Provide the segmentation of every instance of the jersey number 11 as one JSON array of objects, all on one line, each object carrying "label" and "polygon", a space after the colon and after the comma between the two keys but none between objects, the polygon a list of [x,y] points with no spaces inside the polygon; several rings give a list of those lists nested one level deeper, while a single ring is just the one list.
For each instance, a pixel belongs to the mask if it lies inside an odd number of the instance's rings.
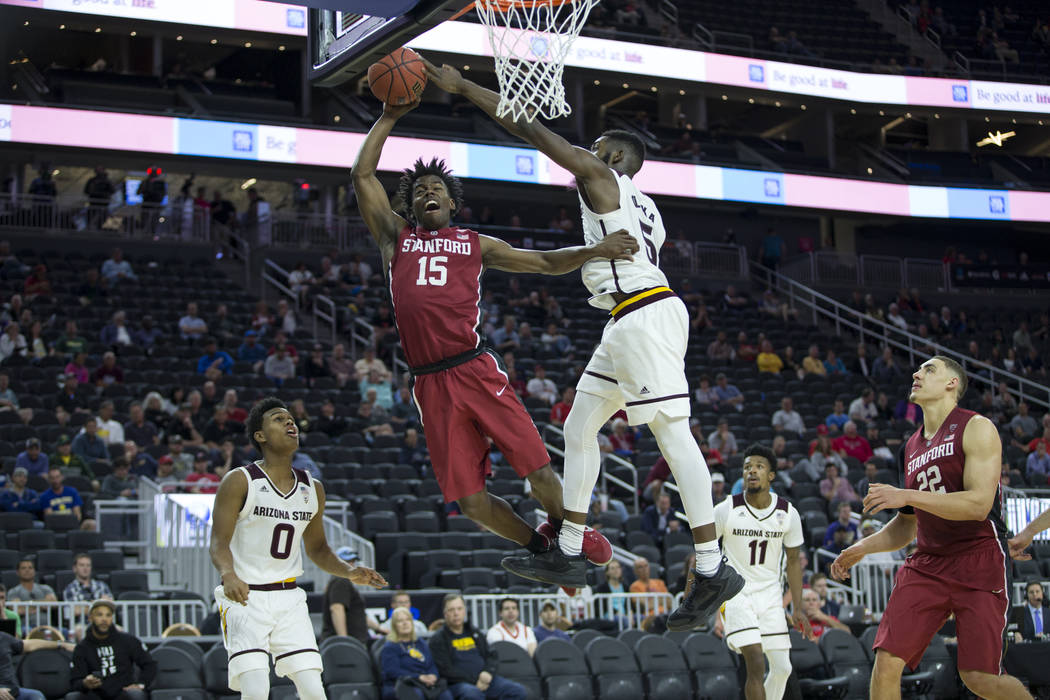
[{"label": "jersey number 11", "polygon": [[768,545],[768,540],[751,540],[748,544],[751,551],[750,564],[751,566],[762,565],[765,563],[766,554]]}]

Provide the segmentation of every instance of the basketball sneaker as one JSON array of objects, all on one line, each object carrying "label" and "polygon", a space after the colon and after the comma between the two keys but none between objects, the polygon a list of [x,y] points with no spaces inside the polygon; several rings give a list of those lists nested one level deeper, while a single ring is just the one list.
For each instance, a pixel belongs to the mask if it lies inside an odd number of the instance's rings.
[{"label": "basketball sneaker", "polygon": [[[603,566],[609,563],[613,556],[611,544],[601,533],[591,528],[585,528],[582,550],[588,561],[596,566]],[[558,533],[548,519],[537,528],[537,532],[548,539],[552,546],[556,546]]]},{"label": "basketball sneaker", "polygon": [[542,553],[511,556],[505,557],[501,562],[504,569],[520,577],[544,583],[573,588],[583,588],[586,584],[587,560],[584,554],[570,557],[564,554],[557,545]]},{"label": "basketball sneaker", "polygon": [[743,578],[723,557],[719,570],[711,576],[694,575],[693,585],[685,595],[680,606],[670,614],[667,620],[667,628],[672,631],[688,631],[704,623],[722,604],[735,596],[743,589],[745,582]]}]

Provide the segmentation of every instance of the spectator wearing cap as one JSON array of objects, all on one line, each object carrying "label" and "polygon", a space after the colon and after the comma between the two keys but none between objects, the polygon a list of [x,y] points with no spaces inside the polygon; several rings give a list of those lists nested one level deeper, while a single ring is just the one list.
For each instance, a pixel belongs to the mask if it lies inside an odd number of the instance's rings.
[{"label": "spectator wearing cap", "polygon": [[213,494],[217,492],[217,486],[201,484],[197,482],[207,482],[211,484],[217,484],[221,481],[217,475],[209,471],[211,465],[209,457],[206,453],[201,453],[196,456],[193,467],[193,471],[185,477],[185,481],[196,484],[196,485],[189,488],[192,493],[198,493]]},{"label": "spectator wearing cap", "polygon": [[88,614],[90,624],[81,641],[75,646],[70,677],[70,685],[74,692],[66,696],[67,700],[147,700],[150,696],[146,690],[157,673],[157,664],[146,650],[145,645],[135,636],[118,630],[114,622],[116,607],[111,600],[94,600]]},{"label": "spectator wearing cap", "polygon": [[305,359],[301,366],[301,376],[307,380],[308,384],[313,387],[316,379],[331,377],[332,376],[325,358],[323,346],[319,343],[315,343],[312,347],[310,356]]},{"label": "spectator wearing cap", "polygon": [[16,467],[13,471],[10,479],[5,488],[0,489],[0,509],[6,512],[18,512],[39,513],[41,509],[40,495],[33,489],[27,487],[28,471],[23,467]]},{"label": "spectator wearing cap", "polygon": [[560,616],[556,602],[552,599],[546,599],[541,603],[540,622],[533,630],[537,644],[541,644],[545,640],[549,638],[554,638],[569,641],[570,638],[567,632],[559,626],[559,623],[564,624],[568,621]]},{"label": "spectator wearing cap", "polygon": [[181,317],[178,323],[178,329],[181,337],[184,341],[193,342],[204,336],[208,331],[207,324],[198,314],[198,305],[194,302],[188,302],[185,315]]},{"label": "spectator wearing cap", "polygon": [[67,476],[83,476],[89,479],[95,479],[94,472],[87,463],[78,455],[72,451],[72,442],[67,434],[58,435],[55,445],[55,452],[49,457],[49,467],[57,467]]},{"label": "spectator wearing cap", "polygon": [[98,387],[103,387],[115,384],[122,384],[124,381],[124,376],[123,369],[117,365],[115,352],[110,351],[104,352],[102,363],[91,375],[91,382]]},{"label": "spectator wearing cap", "polygon": [[712,485],[712,501],[715,506],[727,498],[725,491],[725,476],[720,472],[715,471],[711,473]]},{"label": "spectator wearing cap", "polygon": [[729,384],[727,376],[723,373],[719,373],[716,377],[716,381],[715,392],[718,397],[719,403],[733,407],[736,411],[743,411],[744,397],[742,393],[735,385]]},{"label": "spectator wearing cap", "polygon": [[157,470],[152,480],[159,485],[174,485],[183,480],[182,475],[176,472],[175,463],[171,456],[165,454],[157,461]]},{"label": "spectator wearing cap", "polygon": [[52,466],[49,471],[47,477],[50,488],[40,495],[40,500],[43,516],[54,514],[72,513],[81,524],[81,529],[91,529],[95,522],[90,519],[85,520],[82,513],[83,501],[78,490],[73,487],[64,485],[64,477],[59,468]]},{"label": "spectator wearing cap", "polygon": [[237,350],[237,359],[241,362],[252,363],[252,372],[259,373],[266,359],[267,353],[267,348],[258,342],[259,335],[257,331],[249,329],[245,332],[243,341]]},{"label": "spectator wearing cap", "polygon": [[17,455],[15,462],[15,468],[24,468],[29,474],[36,475],[43,475],[47,473],[49,464],[48,456],[42,452],[40,439],[33,437],[26,439],[25,450]]},{"label": "spectator wearing cap", "polygon": [[205,353],[199,359],[197,363],[196,370],[198,374],[208,375],[209,373],[232,374],[233,360],[231,356],[224,351],[218,349],[216,339],[210,336],[205,339],[204,344]]},{"label": "spectator wearing cap", "polygon": [[181,476],[191,471],[193,467],[194,457],[192,453],[185,450],[185,444],[181,435],[176,434],[169,437],[168,444],[169,451],[165,456],[171,459],[173,464],[173,468],[176,475]]},{"label": "spectator wearing cap", "polygon": [[[351,581],[343,577],[332,576],[326,588],[322,616],[321,640],[336,636],[352,636],[367,645],[371,643],[369,629],[379,630],[379,624],[370,616],[366,614],[364,600]],[[344,546],[336,550],[335,555],[344,562],[355,563],[360,559],[357,552],[350,547]]]}]

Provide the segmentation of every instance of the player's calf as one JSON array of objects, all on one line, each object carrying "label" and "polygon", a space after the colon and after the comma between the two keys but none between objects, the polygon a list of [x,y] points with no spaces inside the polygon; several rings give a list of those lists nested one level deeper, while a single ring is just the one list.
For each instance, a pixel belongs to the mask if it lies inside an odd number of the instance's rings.
[{"label": "player's calf", "polygon": [[990,700],[1028,700],[1032,697],[1018,679],[1008,675],[994,675],[986,672],[971,670],[960,670],[959,675],[968,689],[978,697]]},{"label": "player's calf", "polygon": [[746,700],[766,700],[763,682],[765,671],[765,659],[760,645],[751,644],[740,649],[745,661],[746,669],[745,696]]}]

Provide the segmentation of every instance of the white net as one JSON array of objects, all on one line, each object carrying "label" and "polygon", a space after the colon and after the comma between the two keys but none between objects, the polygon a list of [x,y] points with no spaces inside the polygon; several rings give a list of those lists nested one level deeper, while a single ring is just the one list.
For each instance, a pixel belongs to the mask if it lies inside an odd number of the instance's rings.
[{"label": "white net", "polygon": [[523,117],[530,122],[538,116],[549,119],[570,115],[572,110],[566,100],[562,76],[568,52],[579,34],[592,8],[598,4],[599,0],[475,0],[475,10],[486,28],[493,53],[500,90],[499,117],[510,115],[515,120]]}]

